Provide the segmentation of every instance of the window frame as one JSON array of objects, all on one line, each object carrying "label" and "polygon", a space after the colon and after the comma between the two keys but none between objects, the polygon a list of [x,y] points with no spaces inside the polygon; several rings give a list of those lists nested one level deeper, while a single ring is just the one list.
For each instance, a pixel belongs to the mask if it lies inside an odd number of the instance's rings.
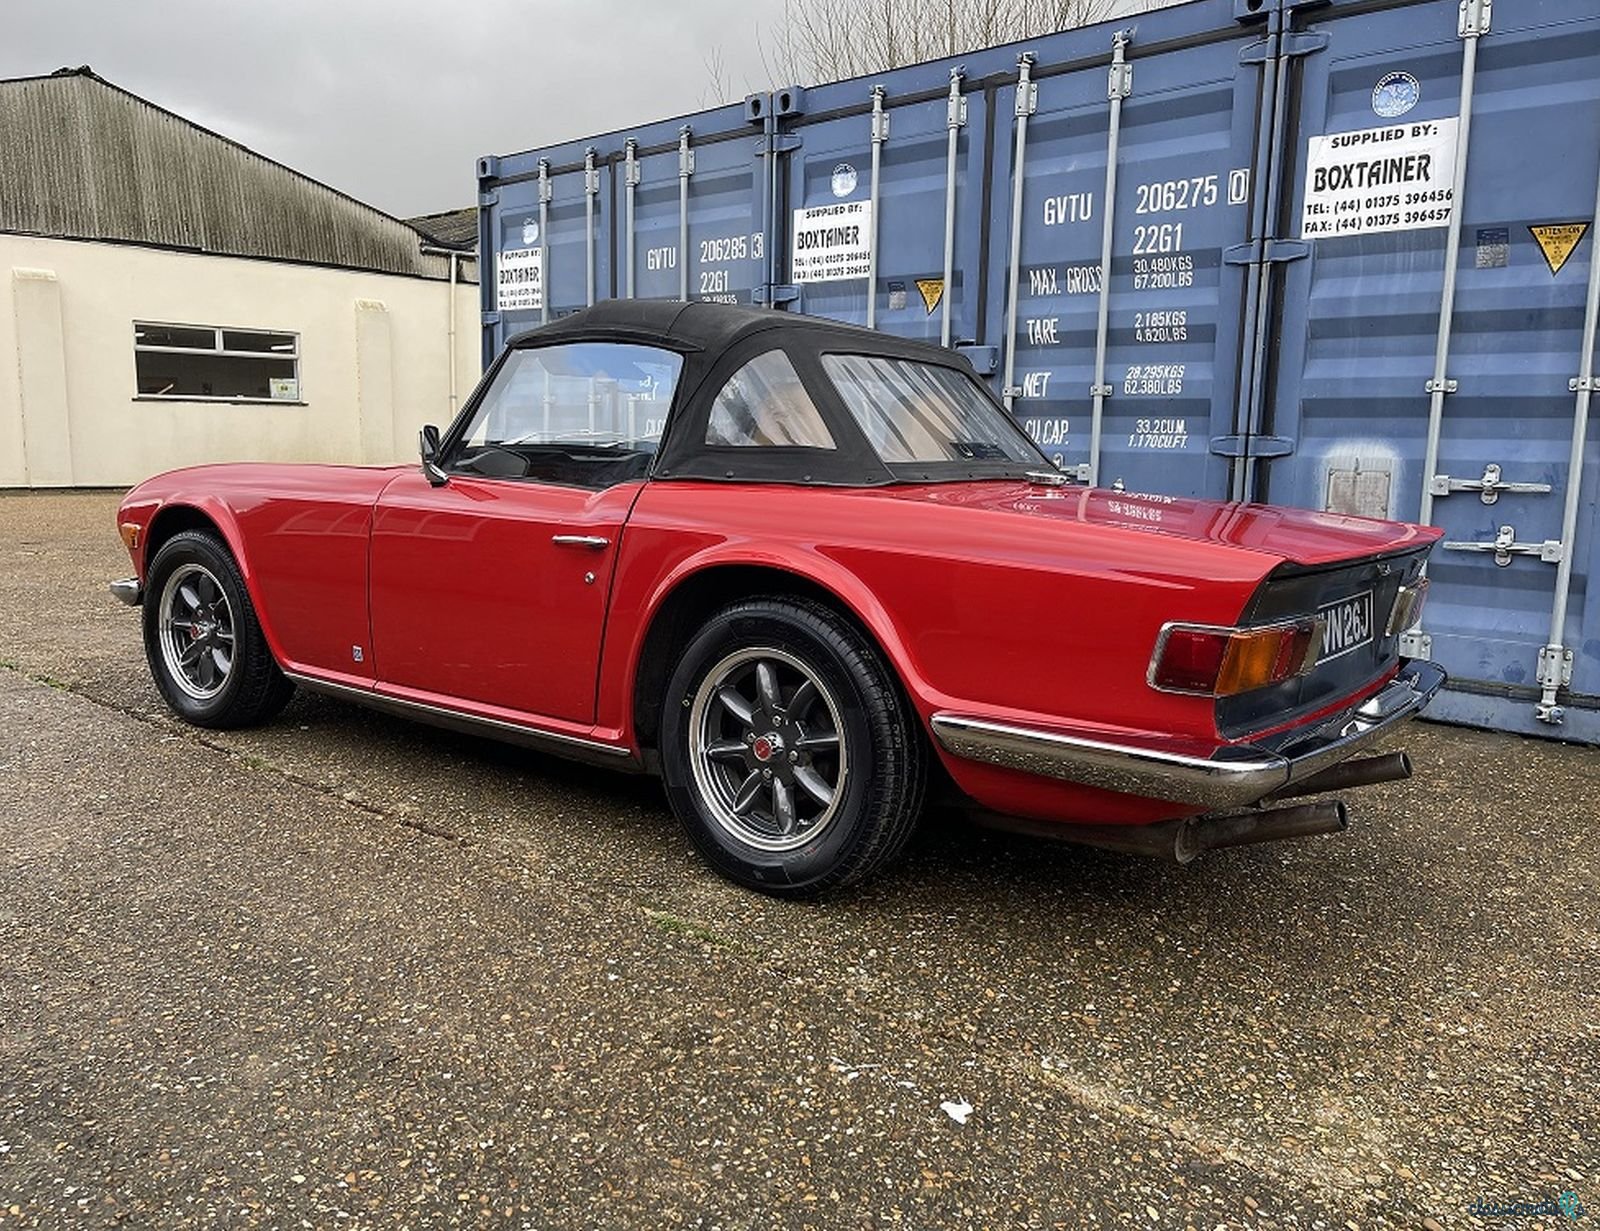
[{"label": "window frame", "polygon": [[[132,323],[135,378],[134,401],[197,402],[212,404],[308,406],[301,369],[301,335],[298,331],[253,326],[213,325],[134,319]],[[293,365],[296,394],[294,398],[192,394],[146,393],[139,391],[138,357],[140,353],[197,355],[219,358],[290,360]],[[168,329],[212,332],[216,344],[215,348],[152,345],[140,341],[139,332],[146,329]],[[278,336],[292,340],[293,350],[289,353],[224,349],[223,336],[227,333],[245,333]]]}]

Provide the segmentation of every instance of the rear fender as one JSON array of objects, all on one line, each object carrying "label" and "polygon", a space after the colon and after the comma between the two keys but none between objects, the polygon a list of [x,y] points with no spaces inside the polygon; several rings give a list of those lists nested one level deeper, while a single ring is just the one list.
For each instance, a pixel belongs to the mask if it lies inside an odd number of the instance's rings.
[{"label": "rear fender", "polygon": [[942,696],[931,690],[910,653],[899,624],[859,578],[838,563],[818,553],[798,551],[790,553],[753,548],[746,542],[714,545],[680,561],[654,588],[631,635],[624,679],[625,694],[630,698],[624,734],[631,745],[637,745],[637,727],[631,701],[634,681],[638,679],[649,634],[666,605],[685,585],[721,567],[760,568],[783,574],[821,590],[863,627],[887,660],[926,728],[928,717],[944,702]]}]

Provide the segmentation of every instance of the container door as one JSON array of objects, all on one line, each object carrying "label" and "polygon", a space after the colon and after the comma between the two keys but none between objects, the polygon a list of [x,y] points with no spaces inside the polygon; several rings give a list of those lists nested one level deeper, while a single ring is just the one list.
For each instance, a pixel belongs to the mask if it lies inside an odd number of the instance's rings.
[{"label": "container door", "polygon": [[[997,90],[997,133],[988,190],[991,225],[985,334],[999,346],[997,380],[1016,418],[1059,464],[1086,480],[1142,492],[1199,496],[1227,496],[1239,390],[1248,250],[1262,118],[1262,63],[1240,55],[1263,31],[1233,22],[1228,10],[1209,9],[1228,37],[1163,38],[1162,21],[1192,17],[1180,10],[1148,15],[1125,44],[1104,26],[1042,42],[1033,64],[1012,68],[1012,81],[1028,73],[1020,108],[1016,84]],[[1065,69],[1049,58],[1070,50],[1093,67]],[[1106,197],[1108,155],[1117,168],[1112,199]],[[1102,245],[1110,227],[1109,278],[1102,273]],[[1021,214],[1013,215],[1013,185],[1021,183]],[[1099,344],[1100,311],[1107,313],[1104,349]],[[1019,172],[1018,126],[1026,125]],[[1162,49],[1141,55],[1147,37]],[[1016,283],[1014,320],[1008,291]]]},{"label": "container door", "polygon": [[[745,125],[742,115],[734,118],[740,127],[708,136],[697,135],[697,123],[675,134],[660,124],[639,135],[635,142],[631,296],[652,299],[685,299],[751,305],[764,282],[765,248],[759,131]],[[627,210],[628,161],[625,150],[619,169],[622,198],[617,236],[618,296],[629,297]],[[687,256],[679,252],[686,238]]]},{"label": "container door", "polygon": [[[785,232],[787,270],[795,311],[871,326],[904,337],[954,344],[971,343],[977,336],[976,296],[983,222],[984,92],[941,63],[884,74],[882,92],[874,99],[875,79],[861,79],[811,89],[802,96],[805,112],[826,118],[791,120],[784,136],[786,188],[780,216]],[[879,166],[876,198],[871,184],[874,148]]]},{"label": "container door", "polygon": [[550,153],[577,161],[521,158],[535,165],[501,179],[485,174],[501,160],[480,160],[480,210],[487,215],[489,245],[480,274],[486,328],[485,347],[486,365],[510,336],[576,310],[611,294],[610,230],[612,226],[612,170],[594,150],[578,151],[568,147]]},{"label": "container door", "polygon": [[603,299],[621,297],[702,299],[747,304],[760,299],[766,283],[766,164],[761,139],[766,95],[753,95],[746,102],[577,142],[479,161],[480,234],[486,241],[481,274],[485,362],[491,361],[510,336]]},{"label": "container door", "polygon": [[[1434,703],[1434,715],[1529,732],[1541,728],[1540,650],[1548,640],[1560,557],[1570,553],[1573,579],[1563,647],[1572,651],[1570,685],[1560,694],[1573,737],[1600,737],[1600,714],[1574,710],[1571,694],[1600,694],[1600,602],[1583,603],[1596,562],[1595,431],[1587,450],[1589,477],[1574,526],[1563,525],[1568,469],[1593,235],[1600,142],[1600,19],[1591,0],[1541,0],[1495,7],[1492,27],[1477,39],[1464,193],[1453,182],[1467,45],[1456,3],[1427,3],[1341,16],[1346,4],[1303,14],[1304,28],[1327,41],[1296,64],[1297,100],[1286,142],[1283,231],[1309,241],[1310,256],[1282,267],[1281,331],[1270,367],[1267,432],[1292,442],[1292,453],[1263,463],[1263,499],[1342,513],[1432,521],[1446,532],[1429,568],[1432,586],[1422,629],[1408,649],[1441,662],[1457,690]],[[1453,313],[1435,393],[1446,256],[1454,228],[1460,228]],[[1427,464],[1430,417],[1437,427],[1437,460]]]}]

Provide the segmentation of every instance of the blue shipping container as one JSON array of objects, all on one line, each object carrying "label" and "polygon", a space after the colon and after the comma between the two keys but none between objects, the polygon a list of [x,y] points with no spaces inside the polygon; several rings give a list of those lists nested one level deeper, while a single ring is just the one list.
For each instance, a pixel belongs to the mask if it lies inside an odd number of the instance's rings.
[{"label": "blue shipping container", "polygon": [[1439,660],[1453,678],[1432,713],[1469,724],[1600,743],[1600,571],[1600,440],[1586,430],[1600,289],[1593,252],[1600,164],[1600,14],[1592,0],[1414,0],[1198,0],[1154,13],[846,82],[757,94],[738,105],[479,163],[485,359],[513,333],[601,298],[626,295],[752,303],[844,319],[961,348],[1057,464],[1083,481],[1150,493],[1257,499],[1344,513],[1430,521],[1445,528],[1424,623],[1409,635],[1410,653]]}]

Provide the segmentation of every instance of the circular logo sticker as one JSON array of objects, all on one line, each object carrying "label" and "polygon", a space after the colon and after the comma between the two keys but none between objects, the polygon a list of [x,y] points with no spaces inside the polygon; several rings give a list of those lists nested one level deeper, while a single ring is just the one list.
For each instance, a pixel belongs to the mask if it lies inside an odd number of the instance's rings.
[{"label": "circular logo sticker", "polygon": [[831,180],[831,189],[835,198],[843,198],[848,196],[855,190],[858,180],[856,169],[850,163],[840,163],[833,170]]},{"label": "circular logo sticker", "polygon": [[1372,109],[1379,117],[1394,118],[1405,114],[1414,108],[1420,99],[1420,84],[1414,76],[1406,72],[1396,71],[1383,76],[1374,88],[1372,96]]},{"label": "circular logo sticker", "polygon": [[537,243],[539,235],[539,226],[537,221],[531,219],[524,222],[522,229],[522,241],[524,246],[532,246]]}]

